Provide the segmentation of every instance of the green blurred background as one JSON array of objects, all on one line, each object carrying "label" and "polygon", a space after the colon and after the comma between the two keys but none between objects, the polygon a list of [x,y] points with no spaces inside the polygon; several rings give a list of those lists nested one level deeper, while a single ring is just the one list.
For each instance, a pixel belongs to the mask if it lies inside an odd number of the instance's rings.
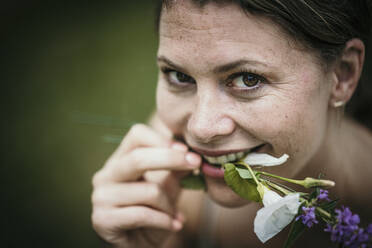
[{"label": "green blurred background", "polygon": [[[90,212],[91,177],[103,164],[116,147],[115,143],[128,129],[131,124],[145,121],[154,108],[157,71],[155,61],[157,42],[155,27],[155,1],[57,1],[16,0],[3,3],[0,12],[2,37],[1,56],[3,63],[1,99],[4,103],[4,141],[3,154],[5,161],[2,165],[5,201],[4,219],[5,247],[103,247],[90,226]],[[350,104],[350,110],[362,122],[371,127],[371,100],[370,67],[367,59],[366,77],[357,94],[357,100]]]},{"label": "green blurred background", "polygon": [[6,247],[103,247],[90,225],[90,212],[91,177],[104,163],[116,146],[117,137],[123,136],[133,122],[145,122],[154,108],[157,71],[155,60],[157,44],[154,20],[155,12],[154,1],[33,1],[14,1],[2,6],[2,41],[4,42],[2,56],[6,71],[3,75],[3,96],[8,106],[4,122],[9,121],[9,130],[5,130],[6,140],[10,142],[3,149],[6,160],[3,175],[8,183],[4,191],[6,205],[4,230],[6,237]]}]

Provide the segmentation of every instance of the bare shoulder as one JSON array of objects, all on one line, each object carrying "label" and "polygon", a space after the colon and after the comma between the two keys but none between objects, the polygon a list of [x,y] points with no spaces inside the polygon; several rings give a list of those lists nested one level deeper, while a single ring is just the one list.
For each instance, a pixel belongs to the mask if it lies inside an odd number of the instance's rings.
[{"label": "bare shoulder", "polygon": [[[361,211],[362,213],[366,210],[365,206],[371,206],[372,202],[372,198],[369,197],[372,186],[372,182],[371,178],[372,174],[372,131],[355,121],[348,120],[346,121],[344,130],[345,136],[343,140],[344,146],[348,149],[343,149],[342,153],[338,153],[344,162],[343,171],[344,176],[336,181],[336,185],[339,189],[343,189],[338,194],[339,197],[346,197],[345,205],[355,206],[356,211]],[[365,212],[372,220],[372,215],[369,210]]]},{"label": "bare shoulder", "polygon": [[[372,172],[372,131],[360,124],[349,119],[346,123],[344,143],[347,148],[344,152],[347,157],[346,160],[353,166],[349,166],[349,172],[363,178],[366,176],[370,177]],[[368,182],[372,185],[372,180],[368,180]]]}]

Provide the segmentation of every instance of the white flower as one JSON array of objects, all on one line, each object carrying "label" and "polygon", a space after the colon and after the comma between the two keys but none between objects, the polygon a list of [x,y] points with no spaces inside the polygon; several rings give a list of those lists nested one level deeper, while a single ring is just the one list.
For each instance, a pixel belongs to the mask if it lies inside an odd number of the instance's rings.
[{"label": "white flower", "polygon": [[266,187],[264,187],[264,195],[262,201],[264,206],[268,206],[271,205],[276,202],[284,198],[279,195],[279,194],[274,191],[271,190]]},{"label": "white flower", "polygon": [[282,155],[281,157],[277,158],[265,153],[256,153],[252,152],[254,153],[249,153],[243,160],[245,163],[251,166],[259,165],[264,166],[274,166],[282,164],[286,162],[289,156],[286,154]]},{"label": "white flower", "polygon": [[292,194],[282,197],[273,191],[269,190],[266,191],[264,195],[263,200],[264,207],[259,210],[256,215],[254,222],[254,231],[260,240],[264,243],[278,233],[290,223],[298,212],[298,208],[300,207],[301,203],[299,200],[299,193]]}]

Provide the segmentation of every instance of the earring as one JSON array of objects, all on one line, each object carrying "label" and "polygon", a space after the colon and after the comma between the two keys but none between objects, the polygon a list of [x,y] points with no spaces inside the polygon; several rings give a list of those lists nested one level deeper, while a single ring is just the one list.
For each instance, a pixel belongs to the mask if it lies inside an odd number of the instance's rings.
[{"label": "earring", "polygon": [[333,106],[336,108],[340,107],[344,105],[344,102],[342,101],[337,101],[333,103]]}]

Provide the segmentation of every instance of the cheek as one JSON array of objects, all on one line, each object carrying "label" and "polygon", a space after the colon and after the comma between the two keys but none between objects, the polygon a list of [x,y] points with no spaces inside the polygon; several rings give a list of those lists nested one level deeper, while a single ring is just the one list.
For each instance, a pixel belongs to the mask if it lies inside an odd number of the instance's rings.
[{"label": "cheek", "polygon": [[250,116],[243,125],[247,127],[252,127],[249,131],[257,138],[266,142],[270,143],[273,147],[275,154],[279,155],[287,153],[294,159],[308,160],[317,150],[322,142],[327,124],[327,108],[325,104],[326,100],[325,96],[320,94],[319,88],[311,89],[299,89],[286,95],[277,96],[270,96],[249,107],[245,112],[246,116]]},{"label": "cheek", "polygon": [[284,167],[273,168],[271,172],[292,177],[298,174],[311,160],[321,148],[324,138],[326,127],[326,121],[323,114],[317,113],[316,108],[296,105],[294,108],[289,108],[282,111],[278,111],[278,114],[267,119],[265,125],[261,125],[261,130],[257,130],[262,134],[262,139],[263,139],[272,145],[273,152],[276,156],[280,156],[285,153],[290,156],[290,162]]},{"label": "cheek", "polygon": [[301,106],[297,105],[293,107],[283,110],[282,113],[277,115],[271,119],[275,121],[274,128],[266,133],[268,138],[272,140],[272,143],[280,149],[286,150],[294,156],[298,154],[309,156],[314,153],[317,148],[320,144],[322,139],[325,127],[325,121],[323,117],[317,113],[317,109],[306,106]]},{"label": "cheek", "polygon": [[156,99],[157,113],[159,117],[166,126],[175,134],[181,134],[183,129],[186,122],[187,110],[187,102],[181,98],[177,97],[168,90],[164,83],[159,81],[157,88]]}]

